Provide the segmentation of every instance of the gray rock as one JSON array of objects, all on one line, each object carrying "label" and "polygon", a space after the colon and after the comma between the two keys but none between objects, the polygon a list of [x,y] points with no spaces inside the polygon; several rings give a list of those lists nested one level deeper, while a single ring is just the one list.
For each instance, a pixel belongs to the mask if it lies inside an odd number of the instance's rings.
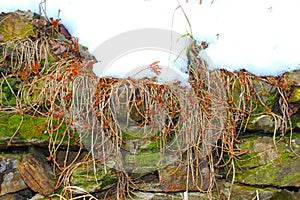
[{"label": "gray rock", "polygon": [[5,194],[17,192],[25,189],[28,188],[28,187],[23,180],[16,166],[17,158],[18,160],[17,156],[7,155],[1,155],[0,158],[0,195],[5,195]]},{"label": "gray rock", "polygon": [[1,196],[0,195],[0,200],[27,200],[27,198],[20,195],[16,193],[12,194],[8,194]]},{"label": "gray rock", "polygon": [[[274,133],[275,128],[277,130],[280,126],[280,121],[275,121],[273,117],[271,115],[263,114],[258,114],[260,115],[255,115],[251,116],[248,123],[246,127],[247,131],[255,132],[262,131],[265,133]],[[276,123],[278,124],[275,124]]]}]

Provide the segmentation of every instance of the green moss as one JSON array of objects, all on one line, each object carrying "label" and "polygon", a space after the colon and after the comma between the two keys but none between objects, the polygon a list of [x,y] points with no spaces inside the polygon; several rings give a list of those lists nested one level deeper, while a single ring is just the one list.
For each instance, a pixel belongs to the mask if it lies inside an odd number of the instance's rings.
[{"label": "green moss", "polygon": [[291,158],[295,158],[294,157],[293,153],[289,152],[284,152],[280,154],[280,157],[284,160]]},{"label": "green moss", "polygon": [[145,149],[149,151],[153,151],[151,152],[156,151],[160,150],[159,144],[158,141],[151,141],[150,144],[147,145]]},{"label": "green moss", "polygon": [[[251,185],[270,185],[278,187],[291,186],[299,186],[300,180],[300,173],[298,169],[300,168],[300,159],[294,154],[290,150],[289,146],[285,141],[281,141],[276,144],[277,152],[276,150],[271,137],[264,137],[260,138],[250,138],[240,145],[241,148],[244,149],[248,148],[249,154],[242,156],[240,160],[237,160],[237,166],[241,167],[236,169],[236,178],[237,182],[243,183]],[[295,152],[298,152],[299,150],[300,139],[298,139],[299,135],[295,133],[292,145]]]},{"label": "green moss", "polygon": [[0,24],[0,31],[1,35],[0,40],[4,41],[5,42],[17,37],[23,38],[26,37],[33,35],[34,35],[34,28],[33,24],[27,22],[19,15],[15,13],[12,13],[7,16],[5,16],[2,20]]},{"label": "green moss", "polygon": [[[149,139],[154,136],[154,137],[159,136],[160,132],[158,131],[154,132],[150,126],[143,127],[139,128],[138,126],[132,126],[126,130],[122,130],[122,139],[126,140],[137,139]],[[146,137],[145,138],[145,133],[148,136]]]},{"label": "green moss", "polygon": [[256,143],[257,138],[247,138],[243,143],[239,145],[239,148],[243,151],[248,151],[248,153],[241,155],[237,161],[238,166],[243,167],[241,168],[246,169],[256,167],[260,165],[265,162],[266,162],[264,158],[269,155],[265,154],[265,151],[261,152],[260,153],[256,147],[257,144]]},{"label": "green moss", "polygon": [[292,126],[295,130],[295,128],[300,129],[300,115],[299,114],[295,114],[297,115],[293,115],[291,118]]},{"label": "green moss", "polygon": [[246,169],[242,171],[238,170],[236,174],[236,181],[238,182],[247,184],[252,185],[273,185],[279,183],[277,182],[278,177],[279,176],[275,175],[279,173],[279,169],[275,167],[275,164],[271,164],[270,162],[270,164],[254,168],[248,169]]},{"label": "green moss", "polygon": [[126,141],[129,140],[134,139],[138,139],[138,137],[137,137],[133,134],[129,133],[131,132],[125,131],[127,132],[122,131],[122,139]]},{"label": "green moss", "polygon": [[50,66],[54,64],[55,62],[55,60],[51,54],[50,53],[47,55],[47,59],[41,59],[40,64],[41,66],[45,66],[43,65],[48,64]]},{"label": "green moss", "polygon": [[[0,113],[0,144],[5,144],[13,135],[17,130],[17,133],[14,138],[14,141],[17,141],[23,143],[35,141],[44,142],[48,142],[49,138],[49,132],[45,130],[47,130],[47,121],[48,121],[47,117],[39,117],[17,114]],[[56,138],[57,141],[61,141],[64,134],[67,128],[65,124],[63,123],[58,130],[53,132],[52,135],[53,138]],[[75,131],[74,134],[71,138],[71,144],[75,143],[78,137],[78,135]],[[67,142],[68,137],[64,137],[64,142]],[[55,127],[55,121],[54,124]]]},{"label": "green moss", "polygon": [[134,173],[144,173],[155,170],[159,167],[158,166],[160,159],[160,154],[159,152],[157,153],[145,153],[133,155],[131,154],[126,154],[125,159],[125,164],[126,170],[131,171]]},{"label": "green moss", "polygon": [[296,200],[296,197],[289,192],[285,190],[280,190],[282,191],[279,191],[273,194],[272,198],[270,199],[273,200]]},{"label": "green moss", "polygon": [[[23,87],[21,85],[21,81],[16,78],[12,78],[2,79],[4,78],[0,79],[0,105],[8,107],[12,107],[17,105],[17,99],[18,99],[18,97],[21,102],[19,103],[28,104],[32,104],[38,101],[39,102],[43,102],[42,88],[44,84],[43,80],[39,82],[33,86]],[[20,95],[20,89],[22,89],[22,95]],[[20,99],[20,96],[22,96],[22,99]]]},{"label": "green moss", "polygon": [[44,82],[40,81],[32,86],[26,87],[26,86],[21,89],[22,95],[22,103],[28,104],[32,104],[36,102],[39,99],[39,102],[42,102],[39,98],[40,93],[41,93]]},{"label": "green moss", "polygon": [[[32,139],[41,140],[46,140],[48,139],[48,135],[44,133],[46,129],[47,123],[47,119],[44,117],[39,117],[23,116],[19,114],[12,114],[8,115],[8,114],[1,113],[0,116],[0,136],[2,143],[4,138],[5,139],[12,137],[15,132],[18,128],[20,124],[22,124],[21,125],[15,138],[21,140],[34,140]],[[23,117],[23,122],[22,120]]]},{"label": "green moss", "polygon": [[[240,82],[235,80],[233,80],[232,85],[234,82],[234,87],[233,87],[231,92],[232,98],[236,105],[239,105],[239,101],[243,98],[245,99],[246,103],[246,109],[250,111],[254,114],[265,113],[268,109],[272,109],[273,108],[277,98],[278,93],[275,86],[257,80],[253,80],[253,85],[248,87],[245,83]],[[251,95],[247,97],[247,96],[249,92],[251,92]],[[251,91],[248,91],[250,88],[251,86]]]},{"label": "green moss", "polygon": [[71,181],[73,186],[77,186],[84,189],[89,192],[95,192],[97,191],[106,189],[116,184],[117,182],[117,175],[114,169],[108,169],[107,173],[105,173],[103,166],[99,164],[96,164],[97,171],[95,172],[94,173],[94,168],[91,163],[90,165],[83,165],[76,169],[74,171],[72,175]]},{"label": "green moss", "polygon": [[290,99],[292,103],[300,102],[300,87],[296,87],[292,93],[291,98],[292,99]]},{"label": "green moss", "polygon": [[[267,109],[271,109],[272,110],[277,99],[277,97],[278,93],[274,91],[266,92],[263,96],[262,91],[256,94],[260,96],[262,101],[263,101],[263,104],[257,99],[258,105],[254,113],[263,113],[267,111]],[[253,104],[252,106],[257,106]],[[263,105],[264,103],[266,105]]]},{"label": "green moss", "polygon": [[18,81],[14,78],[7,78],[6,80],[2,78],[0,80],[0,96],[1,96],[0,100],[0,104],[3,106],[15,106],[16,104],[16,100],[15,95],[17,95],[20,87],[20,82]]},{"label": "green moss", "polygon": [[229,199],[237,200],[256,199],[257,192],[259,193],[259,197],[262,199],[267,199],[271,198],[273,194],[276,190],[271,188],[265,188],[251,187],[243,185],[234,184],[232,187],[232,189],[230,192],[231,184],[227,182],[224,183],[221,183],[220,188],[221,186],[220,190],[221,198],[217,195],[216,194],[216,198],[213,199],[226,199],[230,196],[228,195],[231,194],[231,198]]}]

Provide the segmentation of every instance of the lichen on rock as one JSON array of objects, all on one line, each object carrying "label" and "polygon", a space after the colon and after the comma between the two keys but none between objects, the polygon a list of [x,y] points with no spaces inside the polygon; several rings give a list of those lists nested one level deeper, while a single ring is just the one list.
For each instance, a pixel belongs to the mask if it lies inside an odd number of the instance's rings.
[{"label": "lichen on rock", "polygon": [[[76,186],[83,189],[88,192],[91,193],[99,192],[99,191],[108,189],[116,185],[118,180],[117,179],[117,174],[115,170],[114,169],[110,169],[106,172],[105,173],[104,166],[99,163],[82,163],[81,165],[76,168],[72,174],[71,178],[71,182],[72,186]],[[78,190],[75,193],[79,194],[83,192]]]},{"label": "lichen on rock", "polygon": [[[293,136],[291,147],[289,145],[289,140],[285,141],[279,141],[275,146],[272,137],[261,137],[249,139],[249,138],[239,145],[240,148],[249,151],[249,153],[241,157],[237,162],[237,166],[236,181],[244,184],[256,186],[260,185],[261,186],[288,187],[300,187],[300,173],[299,169],[300,165],[300,158],[296,155],[299,155],[300,151],[300,140],[299,133],[294,133]],[[292,148],[294,152],[291,151]]]},{"label": "lichen on rock", "polygon": [[34,14],[30,12],[17,11],[15,12],[6,14],[2,14],[0,18],[0,41],[6,42],[14,38],[22,38],[32,36],[34,36],[34,28],[33,24],[28,21],[33,18]]}]

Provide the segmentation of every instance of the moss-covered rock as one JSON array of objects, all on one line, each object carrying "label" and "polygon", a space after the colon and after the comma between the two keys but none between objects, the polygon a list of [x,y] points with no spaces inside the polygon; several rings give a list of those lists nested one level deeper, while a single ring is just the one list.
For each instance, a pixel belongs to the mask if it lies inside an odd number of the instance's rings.
[{"label": "moss-covered rock", "polygon": [[0,41],[4,41],[5,42],[17,37],[23,37],[33,36],[34,34],[34,28],[33,24],[29,23],[27,18],[32,18],[34,14],[30,12],[26,12],[18,11],[14,13],[10,13],[6,15],[2,15],[1,17],[0,30]]},{"label": "moss-covered rock", "polygon": [[[71,184],[74,186],[80,187],[81,188],[88,192],[92,193],[107,189],[117,184],[117,174],[115,170],[113,169],[107,168],[107,169],[106,173],[103,165],[98,163],[92,164],[94,163],[82,163],[79,167],[74,170],[71,177]],[[77,191],[77,193],[82,193],[82,191]]]},{"label": "moss-covered rock", "polygon": [[239,184],[235,183],[233,186],[230,182],[227,182],[222,180],[218,180],[217,184],[218,186],[218,190],[213,190],[211,194],[204,193],[198,192],[193,192],[189,191],[188,193],[184,192],[179,192],[173,193],[171,192],[167,193],[163,193],[159,191],[153,192],[139,191],[134,193],[136,199],[140,199],[159,200],[163,199],[164,200],[180,200],[185,198],[183,197],[188,197],[189,200],[196,200],[200,199],[207,200],[218,200],[222,199],[239,200],[249,200],[253,199],[268,200],[294,200],[299,199],[300,192],[292,192],[284,189],[280,189],[269,187],[261,188],[263,187],[256,187]]},{"label": "moss-covered rock", "polygon": [[5,145],[14,134],[16,132],[14,139],[15,142],[21,144],[23,143],[23,145],[27,143],[30,144],[37,142],[35,143],[43,143],[47,141],[49,137],[46,131],[47,125],[47,119],[46,117],[42,117],[24,116],[20,114],[15,114],[1,113],[0,116],[0,145]]},{"label": "moss-covered rock", "polygon": [[293,91],[290,99],[291,103],[300,103],[300,87],[295,87]]},{"label": "moss-covered rock", "polygon": [[233,100],[234,104],[242,109],[246,109],[250,113],[254,115],[268,112],[272,110],[275,106],[278,95],[277,87],[274,85],[260,79],[243,71],[240,71],[236,74],[231,76],[232,80],[230,84],[229,83],[230,88],[230,92],[228,98],[229,99]]},{"label": "moss-covered rock", "polygon": [[278,93],[277,90],[276,86],[262,81],[256,80],[254,80],[253,83],[253,88],[252,95],[253,100],[252,107],[254,108],[253,110],[253,114],[257,114],[260,113],[265,112],[269,109],[273,109],[275,105],[277,98]]},{"label": "moss-covered rock", "polygon": [[[0,14],[0,73],[1,71],[0,80],[0,145],[5,146],[8,141],[10,145],[48,144],[49,137],[52,143],[60,143],[63,137],[66,141],[71,138],[71,143],[75,143],[79,140],[75,131],[71,130],[74,126],[71,127],[73,117],[67,116],[70,112],[69,108],[72,100],[74,77],[78,78],[77,75],[82,77],[82,73],[87,76],[95,76],[92,71],[92,65],[95,61],[94,57],[90,55],[85,47],[78,45],[78,40],[68,36],[63,35],[60,24],[56,21],[57,24],[52,24],[43,17],[28,11],[18,11]],[[61,49],[69,49],[69,51],[64,51]],[[69,135],[65,137],[67,131]],[[13,136],[13,140],[9,140]]]},{"label": "moss-covered rock", "polygon": [[300,116],[298,115],[293,118],[292,119],[293,128],[297,130],[300,130]]},{"label": "moss-covered rock", "polygon": [[126,152],[124,160],[125,170],[127,170],[128,172],[137,173],[145,173],[157,170],[157,169],[161,167],[159,166],[161,155],[159,152],[153,153],[148,153],[133,154],[127,153]]},{"label": "moss-covered rock", "polygon": [[[0,148],[6,148],[7,145],[14,146],[24,146],[37,145],[39,146],[43,145],[47,145],[51,137],[56,139],[56,141],[53,141],[58,143],[62,141],[62,144],[65,145],[68,143],[68,137],[64,137],[67,128],[64,123],[60,124],[59,128],[54,132],[50,133],[48,129],[48,123],[49,119],[47,117],[37,116],[24,115],[15,113],[16,114],[10,113],[0,113]],[[74,145],[76,142],[77,138],[79,138],[78,134],[74,131],[74,135],[71,139],[69,144]],[[56,123],[54,119],[54,127]],[[12,136],[14,138],[11,140]]]},{"label": "moss-covered rock", "polygon": [[3,106],[16,106],[17,102],[15,101],[17,100],[16,97],[20,88],[20,81],[19,81],[15,78],[9,78],[3,79],[5,78],[0,78],[0,104]]},{"label": "moss-covered rock", "polygon": [[[236,180],[237,182],[249,185],[272,186],[279,187],[300,187],[300,158],[296,154],[300,154],[300,135],[295,133],[291,142],[291,146],[289,144],[289,141],[282,141],[276,142],[276,147],[273,140],[271,137],[248,138],[239,146],[243,150],[247,150],[250,152],[248,154],[244,155],[237,161],[237,165]],[[292,152],[290,146],[292,148],[294,152]]]},{"label": "moss-covered rock", "polygon": [[283,190],[278,191],[273,194],[272,199],[273,200],[295,200],[299,198],[299,195],[295,196],[297,195],[295,195],[291,192],[283,189]]},{"label": "moss-covered rock", "polygon": [[300,70],[293,70],[295,71],[285,73],[289,79],[293,81],[296,85],[300,86]]},{"label": "moss-covered rock", "polygon": [[231,183],[222,181],[218,183],[219,190],[220,188],[219,194],[214,194],[213,199],[226,199],[230,196],[230,200],[242,200],[240,199],[247,200],[251,199],[270,200],[282,200],[278,197],[282,197],[284,196],[286,197],[282,199],[290,200],[296,200],[297,198],[297,194],[291,192],[283,189],[278,189],[270,187],[263,188],[261,187],[250,186],[238,184],[234,184],[231,188]]}]

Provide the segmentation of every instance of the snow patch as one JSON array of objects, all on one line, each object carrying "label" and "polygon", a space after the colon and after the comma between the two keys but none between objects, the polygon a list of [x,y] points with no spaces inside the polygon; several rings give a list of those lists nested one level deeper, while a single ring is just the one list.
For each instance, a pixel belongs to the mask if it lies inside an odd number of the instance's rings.
[{"label": "snow patch", "polygon": [[[126,31],[142,28],[156,28],[171,29],[182,34],[190,32],[190,27],[178,4],[180,3],[191,24],[193,36],[200,42],[205,40],[210,44],[205,51],[206,61],[209,57],[213,64],[211,68],[224,68],[231,71],[245,69],[257,75],[279,75],[286,71],[300,69],[300,57],[298,49],[300,45],[300,29],[298,28],[300,1],[296,0],[216,0],[203,0],[203,4],[199,5],[199,0],[189,0],[189,4],[184,0],[135,0],[127,1],[117,0],[101,1],[87,0],[83,1],[75,0],[48,0],[46,9],[48,17],[57,18],[58,14],[64,24],[74,36],[80,38],[80,42],[93,50],[103,42],[116,35]],[[3,12],[15,11],[16,9],[31,10],[38,13],[40,1],[36,0],[21,1],[17,0],[0,0],[0,6]],[[165,59],[158,56],[153,61]],[[170,63],[175,66],[183,64]],[[112,72],[111,76],[118,75]]]}]

